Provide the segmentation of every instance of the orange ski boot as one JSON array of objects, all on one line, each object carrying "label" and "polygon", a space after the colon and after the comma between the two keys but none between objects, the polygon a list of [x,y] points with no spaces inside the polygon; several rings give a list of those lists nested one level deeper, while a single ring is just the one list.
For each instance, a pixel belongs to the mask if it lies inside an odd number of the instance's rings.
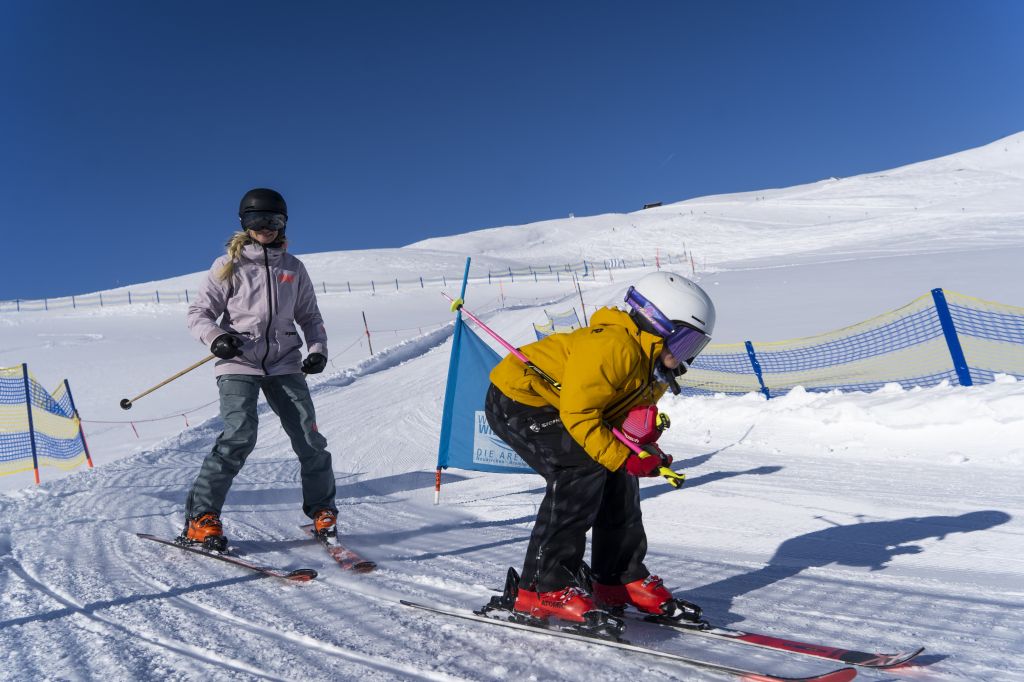
[{"label": "orange ski boot", "polygon": [[313,517],[314,533],[321,537],[336,537],[337,532],[336,525],[337,515],[335,511],[328,509],[324,509],[317,512]]},{"label": "orange ski boot", "polygon": [[214,551],[223,552],[227,549],[228,542],[223,533],[222,525],[218,513],[208,512],[188,521],[187,527],[182,539],[189,544],[200,544],[206,549]]}]

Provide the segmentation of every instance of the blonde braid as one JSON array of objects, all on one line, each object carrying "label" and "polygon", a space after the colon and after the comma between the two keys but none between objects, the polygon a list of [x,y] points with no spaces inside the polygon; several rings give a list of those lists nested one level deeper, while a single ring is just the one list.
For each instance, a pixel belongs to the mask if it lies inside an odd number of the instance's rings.
[{"label": "blonde braid", "polygon": [[218,277],[223,281],[230,279],[233,274],[235,262],[240,258],[243,247],[252,241],[247,232],[243,230],[233,234],[226,245],[227,249],[228,260],[218,274]]}]

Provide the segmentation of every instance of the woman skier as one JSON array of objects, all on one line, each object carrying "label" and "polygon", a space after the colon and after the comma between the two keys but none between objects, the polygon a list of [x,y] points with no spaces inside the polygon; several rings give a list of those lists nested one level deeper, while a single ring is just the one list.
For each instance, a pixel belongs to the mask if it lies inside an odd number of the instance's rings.
[{"label": "woman skier", "polygon": [[[273,189],[257,188],[245,193],[239,207],[240,230],[227,243],[227,253],[214,262],[188,312],[187,321],[192,336],[209,347],[219,359],[215,368],[224,428],[203,463],[186,500],[186,525],[180,540],[222,552],[227,548],[220,515],[229,487],[257,442],[257,402],[260,390],[279,419],[300,462],[304,514],[313,519],[315,532],[328,537],[336,533],[335,478],[326,440],[317,428],[314,408],[304,375],[322,372],[327,362],[326,334],[313,286],[303,263],[286,251],[287,206],[283,197]],[[303,361],[301,355],[302,341],[296,329],[298,323],[310,353]]]},{"label": "woman skier", "polygon": [[[521,348],[526,358],[561,385],[557,387],[510,354],[493,369],[485,409],[490,428],[546,480],[546,489],[529,542],[513,610],[528,618],[591,622],[586,613],[601,609],[621,609],[628,605],[648,614],[700,620],[700,608],[675,598],[644,564],[647,542],[641,514],[638,476],[655,476],[673,461],[653,443],[644,444],[641,457],[616,438],[611,427],[620,427],[632,410],[653,406],[669,386],[678,394],[676,380],[710,341],[716,314],[711,299],[697,284],[675,273],[657,272],[642,277],[625,295],[629,312],[604,307],[593,314],[589,326],[566,334],[555,334]],[[592,595],[579,587],[587,531],[592,529]]]}]

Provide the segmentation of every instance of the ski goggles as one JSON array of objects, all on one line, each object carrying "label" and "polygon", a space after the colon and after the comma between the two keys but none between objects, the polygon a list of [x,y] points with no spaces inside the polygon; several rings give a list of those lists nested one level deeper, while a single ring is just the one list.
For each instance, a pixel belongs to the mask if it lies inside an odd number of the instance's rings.
[{"label": "ski goggles", "polygon": [[651,323],[655,330],[665,341],[665,346],[674,357],[682,362],[691,363],[710,341],[709,336],[684,322],[675,322],[667,318],[664,314],[633,287],[631,286],[627,292],[624,300],[632,309],[636,311]]},{"label": "ski goggles", "polygon": [[242,227],[246,230],[254,230],[279,231],[285,228],[287,221],[287,217],[283,214],[270,211],[255,211],[244,213],[241,217],[241,221]]}]

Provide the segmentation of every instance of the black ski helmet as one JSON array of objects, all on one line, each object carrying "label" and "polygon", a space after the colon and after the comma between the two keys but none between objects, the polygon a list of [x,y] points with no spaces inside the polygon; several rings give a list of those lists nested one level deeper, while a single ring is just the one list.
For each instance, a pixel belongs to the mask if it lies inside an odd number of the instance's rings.
[{"label": "black ski helmet", "polygon": [[239,207],[239,217],[241,218],[245,213],[261,211],[265,211],[283,214],[287,218],[287,205],[282,195],[278,192],[274,190],[265,188],[254,188],[245,193],[241,200]]}]

